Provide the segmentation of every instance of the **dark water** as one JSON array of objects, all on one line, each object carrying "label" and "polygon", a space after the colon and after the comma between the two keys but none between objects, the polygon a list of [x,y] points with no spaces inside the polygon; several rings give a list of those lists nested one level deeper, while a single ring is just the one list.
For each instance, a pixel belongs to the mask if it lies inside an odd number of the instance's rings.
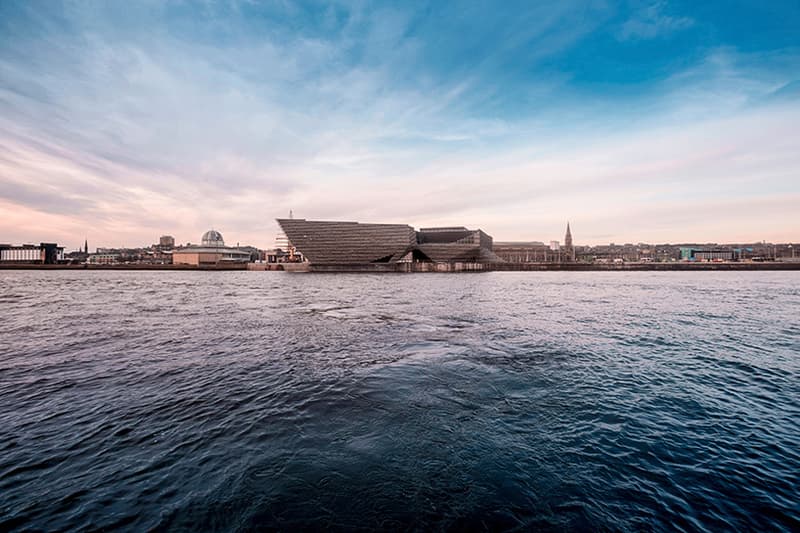
[{"label": "dark water", "polygon": [[18,272],[0,271],[0,529],[93,530],[409,529],[682,530],[800,530],[800,273],[507,273],[448,275],[315,275],[244,272]]}]

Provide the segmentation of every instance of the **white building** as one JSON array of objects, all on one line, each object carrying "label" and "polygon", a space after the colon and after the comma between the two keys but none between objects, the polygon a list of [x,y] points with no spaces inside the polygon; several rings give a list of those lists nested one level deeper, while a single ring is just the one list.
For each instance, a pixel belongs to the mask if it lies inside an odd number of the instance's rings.
[{"label": "white building", "polygon": [[86,262],[89,264],[114,264],[118,263],[120,258],[120,254],[116,253],[97,253],[88,255]]},{"label": "white building", "polygon": [[25,244],[19,246],[5,245],[0,245],[0,262],[5,263],[34,264],[54,264],[64,260],[64,248],[58,246],[54,243],[40,243],[39,245]]}]

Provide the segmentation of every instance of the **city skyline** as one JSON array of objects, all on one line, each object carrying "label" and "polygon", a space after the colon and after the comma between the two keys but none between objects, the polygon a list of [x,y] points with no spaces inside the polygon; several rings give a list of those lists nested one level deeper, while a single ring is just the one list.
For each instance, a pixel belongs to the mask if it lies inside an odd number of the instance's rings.
[{"label": "city skyline", "polygon": [[[159,241],[170,239],[172,244],[166,248],[180,248],[197,245],[202,241],[202,237],[197,239],[180,239],[169,233],[163,233],[152,239],[150,243],[95,243],[90,248],[88,236],[78,246],[73,246],[70,242],[60,243],[66,252],[81,251],[91,252],[98,249],[109,250],[113,249],[130,250],[164,247]],[[588,243],[575,242],[574,247],[585,248],[616,246],[668,246],[691,245],[710,245],[731,246],[757,244],[782,245],[792,246],[798,241],[794,240],[782,241],[709,241],[686,240],[671,242],[647,241],[625,242],[627,241]],[[497,244],[531,244],[548,245],[553,242],[563,246],[572,247],[573,241],[568,220],[566,232],[561,238],[535,238],[515,240],[505,239],[496,239]],[[277,235],[283,235],[279,228],[278,233],[269,240],[269,244],[256,247],[262,250],[270,250],[283,247],[277,244],[278,240]],[[0,238],[1,243],[13,245],[34,245],[44,240],[38,239],[15,242],[5,242]],[[240,241],[235,241],[234,247],[253,247],[252,243]],[[352,221],[330,221],[334,222],[354,222]],[[215,227],[209,231],[217,231]],[[367,222],[380,224],[382,222]]]},{"label": "city skyline", "polygon": [[75,241],[140,246],[168,233],[185,244],[213,226],[243,244],[271,248],[277,228],[274,219],[294,207],[297,218],[411,223],[414,227],[463,224],[484,229],[500,241],[561,240],[568,219],[577,244],[796,241],[800,232],[800,77],[800,6],[789,1],[760,5],[705,4],[661,1],[625,3],[558,2],[552,5],[433,4],[288,3],[270,6],[233,2],[194,5],[135,3],[122,12],[109,3],[2,3],[0,22],[5,39],[0,44],[0,239],[18,243],[56,240],[71,249]]}]

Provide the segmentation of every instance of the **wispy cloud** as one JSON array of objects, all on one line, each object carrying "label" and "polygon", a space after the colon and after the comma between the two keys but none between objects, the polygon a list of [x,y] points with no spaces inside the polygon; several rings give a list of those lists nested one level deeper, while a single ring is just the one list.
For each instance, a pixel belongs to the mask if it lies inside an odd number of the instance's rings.
[{"label": "wispy cloud", "polygon": [[667,3],[663,1],[657,1],[635,10],[634,14],[621,25],[617,33],[618,38],[622,40],[651,39],[671,34],[691,27],[695,23],[692,18],[684,16],[671,16],[666,14]]},{"label": "wispy cloud", "polygon": [[[439,3],[419,9],[394,6],[210,3],[205,14],[179,4],[139,3],[124,15],[112,6],[6,4],[0,60],[0,241],[54,240],[77,246],[87,234],[93,242],[142,245],[170,232],[182,242],[192,241],[213,225],[231,240],[269,246],[275,230],[272,219],[294,209],[299,216],[404,221],[418,224],[459,223],[482,226],[502,239],[557,239],[567,218],[617,240],[642,240],[668,226],[670,210],[683,201],[738,205],[750,198],[775,205],[789,223],[772,226],[773,218],[764,218],[757,232],[785,239],[800,223],[775,197],[796,194],[798,100],[792,91],[800,56],[792,47],[742,52],[730,43],[710,42],[689,61],[682,61],[654,82],[631,94],[621,73],[611,89],[581,84],[575,69],[559,59],[618,27],[630,39],[651,38],[687,28],[689,16],[667,12],[666,4],[648,5],[631,16],[622,10],[562,2],[512,11],[471,4],[445,10]],[[690,238],[697,226],[676,211],[672,232],[676,239]],[[658,222],[624,223],[620,213],[660,212]],[[735,213],[721,227],[717,240],[734,239]]]}]

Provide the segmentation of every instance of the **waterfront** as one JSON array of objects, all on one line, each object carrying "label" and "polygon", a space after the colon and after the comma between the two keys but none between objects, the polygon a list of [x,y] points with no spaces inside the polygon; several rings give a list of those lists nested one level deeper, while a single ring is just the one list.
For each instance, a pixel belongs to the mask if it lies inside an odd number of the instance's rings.
[{"label": "waterfront", "polygon": [[779,271],[800,270],[800,261],[772,261],[768,262],[644,262],[610,263],[449,263],[411,263],[383,264],[379,263],[353,264],[311,265],[307,263],[254,263],[220,264],[198,266],[181,264],[100,264],[96,265],[72,264],[43,265],[39,264],[0,264],[0,270],[58,270],[87,271],[106,270],[129,271],[190,271],[194,270],[211,271],[276,271],[342,273],[474,272],[479,271],[486,272],[497,271],[510,272],[581,271],[585,272],[592,271],[604,272],[615,271],[646,271],[665,272],[674,271],[691,272],[714,271]]},{"label": "waterfront", "polygon": [[268,272],[1,271],[0,284],[0,529],[144,529],[363,528],[683,529],[799,529],[797,490],[800,433],[800,279],[797,272],[500,272],[469,275],[296,275]]}]

